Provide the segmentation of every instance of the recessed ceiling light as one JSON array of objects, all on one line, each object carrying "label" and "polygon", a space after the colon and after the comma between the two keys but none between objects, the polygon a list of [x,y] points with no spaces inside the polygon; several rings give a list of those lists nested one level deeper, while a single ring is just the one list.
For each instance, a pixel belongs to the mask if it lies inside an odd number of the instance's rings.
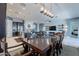
[{"label": "recessed ceiling light", "polygon": [[17,12],[20,14],[22,14],[22,12]]},{"label": "recessed ceiling light", "polygon": [[22,9],[25,10],[27,8],[23,7]]},{"label": "recessed ceiling light", "polygon": [[13,5],[15,3],[10,3],[8,4]]},{"label": "recessed ceiling light", "polygon": [[46,16],[47,11],[45,8],[44,13]]},{"label": "recessed ceiling light", "polygon": [[43,13],[44,11],[44,7],[41,7],[40,12]]},{"label": "recessed ceiling light", "polygon": [[19,18],[18,14],[16,17]]},{"label": "recessed ceiling light", "polygon": [[9,11],[12,11],[12,9],[9,9]]},{"label": "recessed ceiling light", "polygon": [[49,11],[47,11],[47,16],[49,16]]}]

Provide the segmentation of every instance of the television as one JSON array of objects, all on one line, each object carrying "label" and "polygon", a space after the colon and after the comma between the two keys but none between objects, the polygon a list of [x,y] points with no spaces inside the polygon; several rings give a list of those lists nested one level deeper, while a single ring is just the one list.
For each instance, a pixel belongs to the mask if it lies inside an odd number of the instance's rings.
[{"label": "television", "polygon": [[50,25],[49,30],[56,31],[56,26],[51,26]]}]

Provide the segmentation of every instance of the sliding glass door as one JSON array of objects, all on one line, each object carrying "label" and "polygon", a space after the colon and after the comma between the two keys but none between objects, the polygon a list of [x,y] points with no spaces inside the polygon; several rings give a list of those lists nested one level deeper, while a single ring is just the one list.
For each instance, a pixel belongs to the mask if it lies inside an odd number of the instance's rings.
[{"label": "sliding glass door", "polygon": [[17,36],[22,35],[23,29],[23,22],[13,22],[13,27],[12,32],[13,30],[13,36]]}]

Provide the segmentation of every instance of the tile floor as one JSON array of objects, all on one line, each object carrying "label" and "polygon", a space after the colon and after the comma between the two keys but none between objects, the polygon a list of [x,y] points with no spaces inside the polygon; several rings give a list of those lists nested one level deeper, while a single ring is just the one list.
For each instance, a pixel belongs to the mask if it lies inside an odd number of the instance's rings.
[{"label": "tile floor", "polygon": [[62,52],[60,56],[79,56],[79,39],[77,38],[73,38],[66,36],[65,37],[63,41],[63,48]]}]

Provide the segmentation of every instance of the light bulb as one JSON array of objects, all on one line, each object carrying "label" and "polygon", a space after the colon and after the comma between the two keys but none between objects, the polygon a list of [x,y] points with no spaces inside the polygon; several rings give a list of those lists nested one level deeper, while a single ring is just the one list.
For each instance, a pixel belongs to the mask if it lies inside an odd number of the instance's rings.
[{"label": "light bulb", "polygon": [[43,13],[44,11],[44,7],[41,7],[40,12]]},{"label": "light bulb", "polygon": [[12,12],[12,9],[10,9],[8,10]]},{"label": "light bulb", "polygon": [[54,14],[51,14],[51,18],[55,17],[54,16]]},{"label": "light bulb", "polygon": [[47,16],[49,16],[49,11],[47,11]]},{"label": "light bulb", "polygon": [[45,8],[44,13],[45,16],[47,14],[47,10]]},{"label": "light bulb", "polygon": [[21,14],[23,13],[19,12],[17,13]]},{"label": "light bulb", "polygon": [[48,14],[49,18],[51,16],[49,11]]},{"label": "light bulb", "polygon": [[48,14],[51,16],[51,13]]},{"label": "light bulb", "polygon": [[22,9],[25,10],[27,8],[23,7]]},{"label": "light bulb", "polygon": [[54,15],[53,14],[49,12],[49,17],[53,18]]},{"label": "light bulb", "polygon": [[18,14],[16,17],[19,18]]}]

